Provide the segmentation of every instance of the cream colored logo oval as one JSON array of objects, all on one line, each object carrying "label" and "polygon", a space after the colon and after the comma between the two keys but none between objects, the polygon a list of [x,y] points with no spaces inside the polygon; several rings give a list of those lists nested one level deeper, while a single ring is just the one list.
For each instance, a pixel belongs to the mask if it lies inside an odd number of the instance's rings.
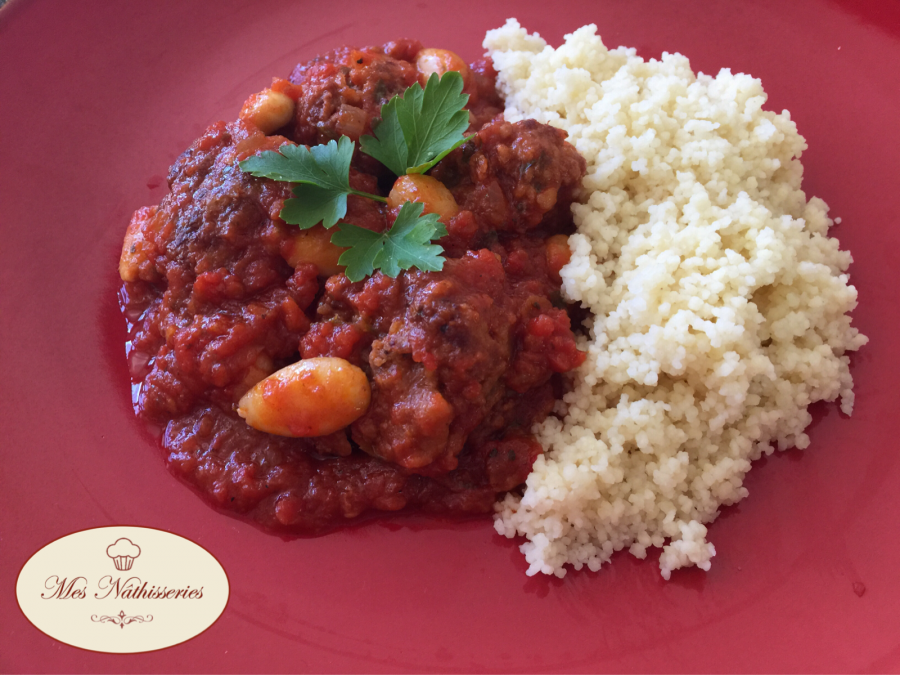
[{"label": "cream colored logo oval", "polygon": [[28,560],[19,574],[16,589],[19,606],[29,621],[42,632],[59,641],[83,649],[111,653],[135,653],[161,649],[187,641],[210,627],[224,611],[229,597],[229,583],[224,569],[210,553],[190,540],[168,532],[144,527],[116,526],[85,530],[65,536],[45,546]]}]

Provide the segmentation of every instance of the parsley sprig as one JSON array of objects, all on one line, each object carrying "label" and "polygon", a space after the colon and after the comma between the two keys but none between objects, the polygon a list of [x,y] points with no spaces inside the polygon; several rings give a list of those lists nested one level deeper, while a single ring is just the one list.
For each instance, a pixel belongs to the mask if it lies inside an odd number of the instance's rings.
[{"label": "parsley sprig", "polygon": [[[350,188],[349,170],[356,143],[343,135],[339,140],[311,147],[284,144],[277,151],[266,151],[239,163],[240,168],[251,175],[293,183],[293,197],[285,201],[280,217],[287,223],[307,229],[321,223],[327,230],[337,224],[337,231],[331,238],[332,243],[348,248],[339,259],[350,281],[359,281],[378,269],[394,278],[402,271],[413,267],[436,272],[443,268],[442,246],[431,243],[448,233],[435,214],[423,215],[424,205],[410,202],[403,204],[392,227],[386,232],[378,233],[341,221],[347,211],[347,197],[352,194],[383,202],[385,198]],[[463,134],[469,123],[468,113],[464,109],[469,95],[462,94],[463,80],[459,73],[449,72],[440,77],[433,73],[424,89],[417,83],[382,107],[382,120],[374,130],[375,136],[364,136],[360,142],[360,150],[381,162],[396,175],[424,173],[466,140]]]},{"label": "parsley sprig", "polygon": [[347,195],[353,194],[384,202],[385,198],[352,189],[349,184],[349,170],[355,144],[348,137],[341,137],[337,142],[333,140],[326,144],[309,148],[287,144],[281,146],[278,151],[265,151],[240,163],[241,170],[253,175],[294,183],[292,191],[295,197],[286,200],[280,216],[287,223],[299,225],[301,229],[311,228],[320,222],[328,229],[347,213]]},{"label": "parsley sprig", "polygon": [[462,94],[463,80],[459,73],[451,71],[439,78],[437,74],[431,74],[424,91],[417,82],[405,91],[402,98],[395,96],[382,108],[382,122],[374,129],[375,137],[365,136],[360,139],[360,145],[363,152],[380,161],[398,176],[405,174],[424,173],[465,141],[463,133],[469,124],[469,115],[464,109],[469,95]]},{"label": "parsley sprig", "polygon": [[396,277],[401,271],[415,267],[422,270],[440,271],[443,265],[442,246],[429,243],[435,238],[439,238],[447,235],[446,229],[435,214],[422,215],[424,205],[406,201],[401,207],[395,222],[387,232],[378,233],[347,223],[341,224],[331,240],[335,245],[351,247],[340,256],[338,263],[347,267],[345,273],[352,282],[373,274],[374,269],[379,269],[389,277]]}]

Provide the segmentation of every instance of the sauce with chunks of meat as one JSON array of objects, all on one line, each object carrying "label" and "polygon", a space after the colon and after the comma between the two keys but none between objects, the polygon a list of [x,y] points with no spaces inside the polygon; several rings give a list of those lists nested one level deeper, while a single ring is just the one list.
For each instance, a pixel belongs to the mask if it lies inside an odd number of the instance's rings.
[{"label": "sauce with chunks of meat", "polygon": [[[548,415],[564,390],[564,373],[583,363],[560,292],[559,270],[569,257],[565,238],[573,229],[569,207],[584,175],[585,163],[559,130],[533,121],[506,123],[489,61],[466,64],[455,54],[403,39],[378,48],[335,50],[296,67],[290,77],[249,98],[236,122],[212,124],[169,169],[169,193],[159,205],[138,210],[129,225],[120,262],[122,309],[129,321],[129,356],[138,415],[164,428],[162,443],[171,471],[199,489],[216,506],[248,516],[268,529],[301,534],[321,533],[365,512],[410,509],[449,514],[489,513],[498,495],[522,485],[541,449],[529,430]],[[352,188],[388,198],[387,204],[350,195],[345,221],[378,233],[390,228],[404,200],[419,202],[446,225],[442,271],[408,270],[392,278],[380,272],[351,283],[338,260],[341,252],[321,225],[302,231],[278,218],[291,185],[243,173],[237,162],[288,142],[315,146],[345,135],[355,141],[378,125],[381,106],[416,82],[451,69],[462,73],[472,136],[426,174],[396,179],[382,164],[356,150],[349,180]]]}]

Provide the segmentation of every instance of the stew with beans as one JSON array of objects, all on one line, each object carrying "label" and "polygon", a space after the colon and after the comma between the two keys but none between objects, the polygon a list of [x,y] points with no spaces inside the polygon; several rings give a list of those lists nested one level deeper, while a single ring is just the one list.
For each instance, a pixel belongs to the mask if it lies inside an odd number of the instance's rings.
[{"label": "stew with beans", "polygon": [[[170,470],[200,490],[213,505],[241,514],[274,531],[320,534],[368,511],[412,509],[447,514],[489,513],[498,495],[522,485],[541,449],[529,430],[550,413],[565,387],[564,374],[583,362],[560,291],[559,269],[568,261],[567,235],[573,231],[570,209],[586,167],[562,131],[531,121],[507,123],[490,62],[465,63],[455,54],[403,39],[378,48],[342,48],[312,59],[246,102],[236,122],[212,124],[175,162],[168,175],[170,191],[159,205],[138,209],[129,225],[120,262],[122,308],[130,327],[128,348],[136,413],[164,429],[161,442]],[[246,174],[237,163],[287,143],[315,146],[345,136],[356,142],[378,125],[382,105],[415,83],[451,70],[462,74],[472,135],[425,175],[394,176],[376,160],[356,150],[350,167],[352,188],[388,198],[386,204],[350,195],[344,221],[378,233],[390,228],[403,202],[411,201],[438,215],[448,234],[439,240],[446,258],[441,271],[405,270],[393,278],[381,272],[351,283],[339,261],[341,252],[321,225],[303,231],[278,217],[291,185]]]}]

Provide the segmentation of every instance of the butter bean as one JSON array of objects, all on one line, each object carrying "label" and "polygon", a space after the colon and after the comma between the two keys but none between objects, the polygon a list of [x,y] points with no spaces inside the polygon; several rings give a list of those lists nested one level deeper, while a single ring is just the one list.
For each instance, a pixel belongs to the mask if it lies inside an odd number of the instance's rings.
[{"label": "butter bean", "polygon": [[469,68],[463,59],[453,52],[448,50],[432,48],[421,49],[416,58],[416,68],[426,82],[433,72],[441,76],[449,71],[455,71],[460,73],[465,81],[468,77]]},{"label": "butter bean", "polygon": [[387,199],[388,205],[392,208],[397,208],[407,201],[424,204],[423,214],[436,213],[442,221],[446,223],[459,212],[459,207],[450,191],[438,180],[429,176],[421,174],[412,174],[399,177],[395,182]]},{"label": "butter bean", "polygon": [[295,109],[295,103],[291,98],[282,93],[270,89],[266,89],[249,97],[240,111],[239,118],[246,122],[250,122],[255,125],[265,134],[271,134],[288,123],[294,115]]},{"label": "butter bean", "polygon": [[326,230],[321,224],[306,230],[297,230],[292,236],[290,243],[284,250],[284,257],[289,264],[295,268],[302,263],[312,263],[316,265],[321,276],[330,276],[343,271],[344,267],[338,263],[339,258],[346,249],[333,244],[330,240],[335,230]]},{"label": "butter bean", "polygon": [[351,424],[367,410],[371,396],[370,387],[365,374],[361,369],[340,358],[318,357],[302,360],[281,369],[258,383],[241,398],[237,411],[251,427],[274,435],[294,437],[316,437],[330,434]]}]

